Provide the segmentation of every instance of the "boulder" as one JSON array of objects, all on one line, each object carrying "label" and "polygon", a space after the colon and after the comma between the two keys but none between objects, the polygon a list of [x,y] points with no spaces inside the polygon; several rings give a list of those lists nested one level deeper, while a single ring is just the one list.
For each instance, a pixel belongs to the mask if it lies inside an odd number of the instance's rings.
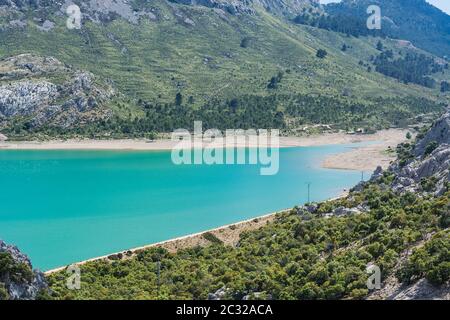
[{"label": "boulder", "polygon": [[382,177],[383,175],[383,170],[381,166],[377,166],[376,170],[373,173],[370,180],[373,181],[377,180],[377,179]]},{"label": "boulder", "polygon": [[213,293],[209,293],[208,296],[208,300],[223,300],[225,297],[227,293],[227,288],[223,287],[217,290],[217,291]]}]

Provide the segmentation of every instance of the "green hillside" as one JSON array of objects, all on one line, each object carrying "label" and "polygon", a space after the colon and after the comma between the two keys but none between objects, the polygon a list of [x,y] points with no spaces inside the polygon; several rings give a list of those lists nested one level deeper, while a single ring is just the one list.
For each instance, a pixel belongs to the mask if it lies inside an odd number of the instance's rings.
[{"label": "green hillside", "polygon": [[369,5],[377,5],[381,8],[382,20],[382,31],[388,36],[392,38],[408,40],[412,42],[415,46],[433,53],[437,55],[450,57],[450,16],[433,6],[425,0],[360,0],[356,1],[352,0],[343,0],[342,2],[334,4],[330,4],[326,6],[326,12],[332,15],[360,17],[367,17],[366,11]]},{"label": "green hillside", "polygon": [[[233,247],[211,241],[208,246],[184,249],[172,254],[161,247],[142,250],[131,257],[122,256],[119,260],[107,259],[91,262],[81,266],[82,278],[81,290],[68,290],[65,285],[67,274],[63,271],[53,274],[49,278],[50,286],[54,292],[53,299],[206,299],[209,295],[224,287],[223,299],[241,299],[246,295],[258,300],[270,299],[281,300],[328,299],[362,299],[368,296],[366,267],[371,264],[381,267],[383,285],[392,277],[406,286],[424,277],[435,286],[445,285],[449,280],[448,258],[450,236],[448,230],[449,191],[440,197],[421,197],[411,193],[399,195],[386,188],[384,184],[393,180],[393,175],[385,174],[382,182],[368,185],[363,191],[352,193],[348,198],[319,204],[317,211],[312,215],[296,209],[277,215],[276,219],[259,230],[243,233],[238,246]],[[368,213],[326,217],[326,213],[342,207],[356,207],[370,205]],[[408,250],[414,252],[410,257],[402,258]],[[156,276],[160,262],[160,279]],[[427,241],[427,235],[433,235]]]},{"label": "green hillside", "polygon": [[[291,23],[287,18],[269,13],[255,4],[255,13],[235,15],[202,6],[188,6],[159,0],[150,2],[134,1],[132,5],[146,12],[154,12],[154,19],[143,17],[136,24],[114,15],[100,22],[85,18],[81,30],[69,30],[65,25],[66,17],[56,10],[55,5],[31,11],[22,8],[23,20],[28,26],[19,28],[5,27],[0,30],[0,58],[25,53],[52,56],[77,68],[89,71],[117,89],[118,95],[108,105],[114,115],[104,127],[77,130],[81,133],[109,130],[127,126],[127,130],[117,129],[125,134],[129,131],[139,134],[143,131],[169,131],[178,125],[187,125],[173,118],[189,114],[183,118],[208,118],[207,114],[219,112],[210,122],[211,127],[223,123],[223,118],[230,118],[228,107],[232,99],[239,99],[238,115],[251,114],[249,121],[230,121],[229,125],[250,126],[254,125],[290,127],[293,119],[295,123],[327,122],[346,126],[358,125],[361,119],[369,127],[379,124],[388,126],[418,113],[440,110],[440,103],[413,99],[424,98],[438,102],[443,101],[438,88],[429,89],[414,85],[405,85],[375,72],[368,72],[367,64],[371,56],[378,54],[375,38],[350,37],[339,33]],[[299,117],[298,113],[304,113],[304,103],[310,114],[318,105],[324,111],[338,115],[323,118]],[[261,120],[270,103],[268,117],[273,118],[278,111],[282,121],[278,124]],[[44,18],[54,22],[54,28],[45,32],[40,27]],[[385,47],[400,51],[397,41],[384,40]],[[318,102],[310,104],[311,97],[324,97],[328,105]],[[348,109],[367,110],[354,113],[355,119],[347,118]],[[324,59],[316,58],[318,49],[326,50],[328,54]],[[279,77],[275,88],[268,87],[270,80]],[[350,47],[345,52],[341,50],[343,43]],[[143,119],[146,125],[136,124],[138,119]],[[394,111],[398,113],[393,117],[387,116]],[[182,99],[175,103],[177,93]],[[155,113],[164,119],[155,119]],[[447,72],[440,77],[449,78]],[[409,113],[414,106],[419,108]]]}]

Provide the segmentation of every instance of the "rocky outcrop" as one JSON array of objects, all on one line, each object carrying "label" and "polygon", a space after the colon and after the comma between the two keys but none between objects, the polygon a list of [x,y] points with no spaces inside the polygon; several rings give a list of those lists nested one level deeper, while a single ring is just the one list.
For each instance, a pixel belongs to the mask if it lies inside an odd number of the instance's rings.
[{"label": "rocky outcrop", "polygon": [[[84,19],[88,19],[94,22],[99,23],[107,22],[119,17],[126,20],[131,23],[136,24],[143,18],[151,20],[156,20],[160,19],[158,9],[146,3],[139,6],[131,0],[90,0],[86,1],[66,0],[61,1],[55,0],[46,1],[34,0],[29,1],[15,0],[0,0],[0,6],[14,12],[24,13],[28,10],[38,11],[42,11],[42,24],[37,27],[46,33],[54,28],[54,22],[50,20],[49,12],[64,14],[69,5],[76,4],[80,7]],[[214,0],[168,0],[169,3],[173,3],[177,5],[200,6],[211,8],[233,15],[246,14],[255,14],[257,6],[263,8],[272,13],[293,16],[299,13],[306,7],[313,5],[319,6],[319,0]],[[22,28],[26,26],[26,20],[16,20]],[[14,16],[26,17],[20,14]]]},{"label": "rocky outcrop", "polygon": [[22,253],[20,251],[17,247],[8,245],[0,239],[0,261],[5,262],[0,264],[0,298],[15,300],[33,300],[40,294],[48,290],[48,287],[43,273],[36,270],[32,272],[32,265],[28,257]]},{"label": "rocky outcrop", "polygon": [[[216,292],[208,294],[208,300],[224,300],[228,298],[233,296],[233,295],[228,288],[224,287],[220,288]],[[272,296],[273,295],[262,292],[249,292],[249,293],[245,295],[242,297],[234,297],[239,299],[246,300],[272,300]]]},{"label": "rocky outcrop", "polygon": [[[447,112],[435,122],[427,133],[416,144],[412,152],[413,157],[403,165],[398,161],[392,164],[388,170],[395,174],[395,178],[391,186],[394,191],[401,193],[405,192],[424,193],[429,193],[438,196],[442,195],[447,189],[450,181],[450,111]],[[372,181],[380,178],[384,175],[378,168],[371,179]]]},{"label": "rocky outcrop", "polygon": [[399,167],[398,164],[394,165],[391,169],[396,173],[396,177],[392,185],[392,190],[400,192],[427,192],[432,193],[437,196],[441,195],[445,192],[450,179],[450,174],[449,170],[450,166],[450,145],[446,144],[441,144],[433,152],[424,159],[420,156],[403,167]]},{"label": "rocky outcrop", "polygon": [[223,300],[227,295],[227,288],[223,287],[217,290],[217,291],[213,293],[209,293],[208,296],[208,300]]},{"label": "rocky outcrop", "polygon": [[21,81],[14,83],[0,86],[0,116],[7,117],[7,118],[19,115],[23,115],[25,116],[30,115],[36,111],[41,105],[48,105],[59,96],[57,86],[46,81],[32,82],[34,81]]},{"label": "rocky outcrop", "polygon": [[421,279],[412,285],[399,287],[399,290],[389,297],[388,299],[393,300],[450,300],[450,285],[444,285],[440,287],[435,286],[425,279]]},{"label": "rocky outcrop", "polygon": [[203,6],[211,8],[221,9],[226,12],[233,15],[244,13],[249,14],[254,14],[254,9],[252,5],[252,0],[247,1],[235,0],[172,0],[171,2],[187,5],[196,5]]},{"label": "rocky outcrop", "polygon": [[[369,211],[371,209],[365,204],[361,204],[357,206],[352,208],[340,206],[334,209],[330,212],[319,214],[325,218],[330,218],[334,216],[343,216],[354,215]],[[313,215],[318,215],[319,205],[314,203],[309,204],[299,207],[295,207],[294,209],[299,216],[304,220],[310,220]]]},{"label": "rocky outcrop", "polygon": [[437,145],[441,146],[445,145],[450,146],[450,111],[446,113],[434,123],[432,127],[420,141],[416,145],[414,152],[415,156],[423,156],[426,151],[428,146],[432,143],[436,143]]},{"label": "rocky outcrop", "polygon": [[[143,7],[138,10],[136,7],[132,6],[132,1],[128,0],[91,0],[79,3],[81,11],[83,12],[84,17],[98,23],[109,21],[118,16],[133,24],[137,24],[142,17],[144,17],[153,20],[157,19],[155,13],[150,10]],[[64,5],[62,7],[62,11],[65,12],[67,6],[74,2],[66,0]]]},{"label": "rocky outcrop", "polygon": [[[47,124],[64,128],[68,128],[77,124],[80,119],[86,119],[86,122],[99,120],[108,116],[106,111],[100,107],[114,95],[114,90],[108,86],[99,87],[95,81],[95,76],[91,73],[83,71],[75,70],[52,57],[41,57],[29,54],[25,54],[17,56],[10,57],[0,61],[0,127],[7,126],[8,122],[17,117],[28,118],[27,125],[29,129],[39,127]],[[53,78],[59,81],[49,81]]]},{"label": "rocky outcrop", "polygon": [[68,72],[70,69],[58,60],[52,57],[43,57],[31,54],[23,54],[15,56],[9,57],[0,60],[0,81],[5,80],[5,81],[16,80],[22,78],[34,77],[54,74],[58,72]]},{"label": "rocky outcrop", "polygon": [[260,6],[270,12],[278,14],[289,15],[294,15],[300,13],[302,9],[313,4],[319,4],[319,0],[288,0],[284,1],[276,0],[171,0],[171,2],[187,5],[196,5],[221,9],[233,15],[240,14],[254,14],[256,6]]}]

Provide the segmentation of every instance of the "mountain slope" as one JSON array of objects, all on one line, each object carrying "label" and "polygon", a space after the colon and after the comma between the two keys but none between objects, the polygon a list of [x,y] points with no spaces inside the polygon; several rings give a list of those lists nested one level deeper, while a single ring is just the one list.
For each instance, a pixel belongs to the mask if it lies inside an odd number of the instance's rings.
[{"label": "mountain slope", "polygon": [[344,0],[340,3],[334,4],[330,4],[325,7],[326,12],[330,14],[336,14],[349,15],[357,17],[367,17],[366,9],[371,5],[377,5],[381,7],[382,21],[382,29],[384,33],[393,38],[400,39],[409,40],[416,46],[440,56],[445,56],[450,57],[450,16],[423,0]]},{"label": "mountain slope", "polygon": [[[415,114],[439,110],[439,105],[424,99],[437,100],[437,91],[411,85],[407,86],[377,73],[367,71],[367,66],[359,64],[377,53],[376,40],[367,38],[349,38],[341,34],[293,24],[285,16],[293,15],[304,6],[316,6],[312,1],[251,1],[239,10],[224,10],[216,4],[232,4],[236,1],[196,1],[196,6],[190,1],[111,1],[102,6],[98,1],[73,1],[79,4],[83,15],[81,30],[67,28],[65,10],[68,4],[56,1],[34,2],[19,6],[20,1],[6,0],[1,2],[0,57],[9,57],[29,52],[42,57],[53,57],[80,70],[91,72],[96,78],[112,87],[116,94],[108,104],[111,114],[108,120],[73,132],[85,135],[101,134],[140,135],[144,132],[170,131],[178,127],[191,127],[193,118],[205,120],[207,127],[217,126],[242,127],[276,127],[292,131],[304,123],[328,123],[344,129],[360,126],[375,129],[398,124],[399,120],[412,118]],[[14,124],[3,130],[9,135],[14,135],[13,125],[22,133],[28,132],[27,119],[13,119]],[[315,57],[318,49],[324,49],[329,53],[325,59]],[[51,123],[43,130],[52,135],[62,130],[55,131]],[[386,47],[397,48],[397,43],[386,40]],[[344,42],[353,48],[345,52],[340,50]],[[270,81],[276,81],[276,86],[269,87]]]}]

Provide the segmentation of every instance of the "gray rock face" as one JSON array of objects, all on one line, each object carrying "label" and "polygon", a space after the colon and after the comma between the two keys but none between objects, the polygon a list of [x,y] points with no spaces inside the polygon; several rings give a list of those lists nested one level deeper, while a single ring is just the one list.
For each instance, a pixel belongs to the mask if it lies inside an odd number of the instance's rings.
[{"label": "gray rock face", "polygon": [[246,301],[251,300],[272,300],[273,298],[271,294],[267,294],[262,292],[253,292],[253,293],[246,295],[241,299]]},{"label": "gray rock face", "polygon": [[51,30],[55,27],[55,23],[49,20],[45,20],[42,25],[43,26],[38,26],[38,28],[42,31],[47,32]]},{"label": "gray rock face", "polygon": [[51,57],[42,57],[31,54],[22,54],[15,56],[6,58],[0,61],[0,80],[16,80],[25,77],[34,77],[47,74],[52,74],[58,72],[65,72],[69,71],[67,67],[55,58]]},{"label": "gray rock face", "polygon": [[439,145],[445,144],[450,145],[450,110],[439,119],[434,123],[432,127],[424,137],[421,141],[418,142],[414,150],[415,156],[423,155],[427,147],[431,142],[435,142]]},{"label": "gray rock face", "polygon": [[[39,271],[35,270],[32,273],[31,279],[19,281],[13,279],[11,275],[7,273],[0,273],[0,283],[3,283],[8,294],[11,300],[34,300],[40,291],[45,290],[49,290],[44,275]],[[16,264],[23,264],[31,270],[32,266],[28,257],[20,251],[17,247],[8,245],[0,239],[0,253],[8,253]]]},{"label": "gray rock face", "polygon": [[[158,20],[157,13],[147,4],[137,7],[133,0],[92,0],[84,1],[62,0],[50,0],[44,1],[34,0],[30,1],[14,0],[0,0],[0,8],[6,8],[11,11],[19,12],[23,13],[28,10],[41,10],[45,15],[49,12],[59,12],[64,15],[68,5],[75,4],[79,5],[82,13],[83,19],[88,19],[97,23],[106,22],[114,19],[118,17],[122,18],[133,24],[137,24],[141,18],[146,18],[152,20]],[[193,6],[200,6],[217,9],[232,15],[247,14],[254,14],[256,6],[261,7],[272,13],[293,16],[297,14],[305,7],[319,4],[319,0],[216,0],[167,0],[171,3]],[[46,24],[38,27],[43,31],[47,31],[54,28],[50,21]],[[12,27],[25,27],[22,21],[18,20]]]},{"label": "gray rock face", "polygon": [[[74,70],[52,57],[41,57],[25,54],[0,60],[0,120],[7,124],[10,119],[18,116],[29,117],[28,124],[32,127],[38,127],[50,123],[64,128],[68,128],[77,124],[81,118],[85,118],[89,121],[88,114],[98,109],[100,105],[114,95],[114,91],[108,85],[101,89],[96,85],[94,75],[88,72]],[[67,80],[61,83],[53,83],[48,81],[49,76],[57,76]],[[101,117],[106,117],[103,113]]]},{"label": "gray rock face", "polygon": [[[151,20],[156,19],[156,16],[151,12],[144,9],[138,11],[134,11],[130,0],[92,0],[81,3],[81,10],[84,15],[92,20],[96,22],[107,21],[111,19],[114,14],[126,20],[131,23],[136,24],[138,23],[141,17],[147,17]],[[63,10],[65,10],[65,7],[69,4],[73,2],[67,0],[65,6],[63,6]]]},{"label": "gray rock face", "polygon": [[289,0],[285,1],[275,0],[172,0],[172,2],[187,5],[196,5],[221,9],[233,15],[245,13],[246,14],[254,14],[256,5],[262,7],[271,12],[280,14],[293,15],[298,13],[306,6],[319,2],[315,0]]},{"label": "gray rock face", "polygon": [[0,86],[0,115],[6,117],[11,117],[19,115],[29,115],[36,111],[39,106],[46,104],[55,99],[59,96],[57,87],[51,83],[44,81],[37,82],[27,81],[21,81],[16,83]]},{"label": "gray rock face", "polygon": [[[394,171],[397,175],[393,183],[392,188],[394,191],[401,192],[430,192],[437,196],[442,195],[446,189],[446,185],[449,181],[450,155],[450,144],[441,144],[438,148],[433,151],[427,158],[423,159],[420,157],[409,163],[403,168],[394,167]],[[436,187],[431,190],[425,190],[422,182],[427,181],[424,179],[433,179]]]},{"label": "gray rock face", "polygon": [[450,285],[445,285],[441,287],[437,287],[432,285],[425,279],[421,279],[414,284],[409,286],[403,287],[388,298],[391,300],[450,300]]},{"label": "gray rock face", "polygon": [[251,5],[253,1],[229,0],[172,0],[172,2],[187,5],[192,5],[205,6],[205,7],[221,9],[226,12],[233,15],[244,13],[250,14],[254,14],[254,9]]},{"label": "gray rock face", "polygon": [[[417,144],[414,150],[415,158],[407,163],[404,167],[400,167],[398,163],[394,163],[389,169],[397,175],[392,185],[393,190],[399,192],[428,192],[438,196],[442,195],[445,191],[450,180],[450,174],[449,170],[450,166],[450,112],[447,112],[433,124],[432,128],[427,133]],[[424,154],[427,147],[431,141],[437,142],[437,147],[428,155]],[[425,183],[431,179],[433,188],[429,190]]]},{"label": "gray rock face", "polygon": [[379,178],[383,176],[383,170],[381,166],[378,166],[374,172],[371,178],[372,179],[370,180]]},{"label": "gray rock face", "polygon": [[224,299],[227,293],[227,289],[224,287],[221,288],[217,290],[217,291],[213,293],[209,293],[208,296],[208,300],[220,300]]},{"label": "gray rock face", "polygon": [[361,212],[360,210],[356,208],[352,208],[338,207],[333,211],[333,215],[338,216],[343,216],[347,215],[358,214]]}]

